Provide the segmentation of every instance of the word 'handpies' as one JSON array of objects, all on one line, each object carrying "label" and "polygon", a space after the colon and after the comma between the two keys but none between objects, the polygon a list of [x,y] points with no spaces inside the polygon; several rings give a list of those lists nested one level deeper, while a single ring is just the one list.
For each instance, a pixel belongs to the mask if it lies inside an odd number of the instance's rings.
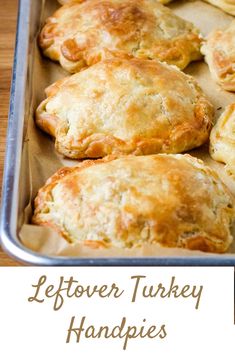
[{"label": "word 'handpies'", "polygon": [[188,155],[174,155],[161,154],[145,156],[126,156],[119,159],[107,157],[102,160],[90,161],[85,161],[74,167],[63,168],[48,180],[45,186],[41,188],[35,201],[35,210],[32,223],[54,228],[69,241],[75,243],[82,243],[89,246],[113,246],[127,248],[140,246],[146,243],[152,244],[157,243],[167,247],[176,247],[221,253],[227,250],[232,241],[230,227],[235,218],[235,205],[233,197],[214,171],[207,167],[199,160]]},{"label": "word 'handpies'", "polygon": [[212,158],[220,162],[224,162],[226,165],[226,170],[231,176],[235,177],[235,104],[232,104],[226,108],[224,112],[220,117],[216,124],[213,128],[211,132],[210,141],[210,153]]},{"label": "word 'handpies'", "polygon": [[208,38],[202,48],[202,53],[205,54],[205,58],[209,66],[210,71],[214,79],[220,84],[223,89],[230,91],[235,91],[235,21],[233,21],[227,29],[223,30],[216,30],[209,34]]},{"label": "word 'handpies'", "polygon": [[56,138],[56,147],[58,151],[68,157],[77,159],[102,157],[111,154],[131,154],[176,153],[184,151],[200,146],[208,139],[213,120],[213,108],[194,79],[176,68],[157,61],[142,60],[136,59],[129,60],[111,59],[99,63],[83,71],[55,83],[46,90],[48,98],[41,103],[36,112],[36,122],[39,127]]},{"label": "word 'handpies'", "polygon": [[201,58],[200,50],[201,38],[197,29],[190,23],[176,16],[171,10],[154,0],[87,0],[85,1],[73,1],[63,6],[47,19],[39,37],[39,44],[44,54],[53,60],[58,61],[68,72],[78,72],[82,67],[90,66],[101,60],[118,56],[123,58],[134,57],[145,59],[158,59],[177,66],[183,70],[190,62]]}]

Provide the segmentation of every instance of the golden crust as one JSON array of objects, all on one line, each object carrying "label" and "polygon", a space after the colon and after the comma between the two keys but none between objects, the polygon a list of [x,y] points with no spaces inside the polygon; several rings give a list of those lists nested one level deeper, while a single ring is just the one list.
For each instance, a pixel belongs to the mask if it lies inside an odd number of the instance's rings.
[{"label": "golden crust", "polygon": [[223,89],[230,91],[235,91],[235,19],[226,30],[215,30],[209,35],[207,40],[202,47],[202,51],[209,66],[210,71],[214,79],[220,84]]},{"label": "golden crust", "polygon": [[39,106],[36,112],[36,122],[39,127],[56,138],[56,147],[59,152],[70,158],[97,158],[112,154],[116,155],[125,154],[150,154],[162,152],[173,153],[185,151],[200,146],[208,139],[213,120],[213,108],[193,78],[183,73],[176,68],[157,61],[142,60],[136,59],[129,60],[111,59],[99,63],[52,85],[46,91],[48,97]]},{"label": "golden crust", "polygon": [[235,1],[233,0],[204,0],[213,5],[214,5],[219,8],[228,13],[232,15],[235,15]]},{"label": "golden crust", "polygon": [[88,0],[68,2],[47,19],[39,37],[39,42],[44,54],[53,60],[58,61],[68,71],[73,73],[104,59],[116,57],[126,58],[133,57],[148,59],[158,59],[177,66],[183,70],[191,61],[201,59],[200,49],[201,41],[198,31],[192,24],[178,17],[169,9],[154,0]]},{"label": "golden crust", "polygon": [[[58,2],[62,5],[64,5],[70,2],[76,2],[81,3],[87,0],[58,0]],[[170,2],[174,0],[155,0],[158,2],[164,4],[170,3]]]},{"label": "golden crust", "polygon": [[235,177],[235,104],[231,104],[226,108],[224,112],[220,117],[212,130],[210,137],[210,153],[212,158],[220,162],[225,162],[227,171],[231,176]]},{"label": "golden crust", "polygon": [[73,243],[82,243],[91,246],[114,246],[126,248],[140,246],[145,243],[157,243],[167,247],[179,247],[188,249],[222,253],[227,250],[232,241],[230,230],[231,223],[235,220],[235,205],[233,197],[214,171],[204,165],[202,161],[187,155],[171,155],[162,154],[145,156],[128,156],[117,159],[110,157],[100,160],[83,162],[75,167],[62,169],[53,176],[39,192],[35,200],[35,209],[32,223],[52,227],[68,240]]}]

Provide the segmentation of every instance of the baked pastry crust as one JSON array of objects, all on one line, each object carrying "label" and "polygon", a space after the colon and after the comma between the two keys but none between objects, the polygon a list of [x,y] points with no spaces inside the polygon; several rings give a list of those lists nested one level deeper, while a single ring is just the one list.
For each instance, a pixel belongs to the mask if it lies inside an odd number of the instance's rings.
[{"label": "baked pastry crust", "polygon": [[226,164],[226,170],[231,176],[235,177],[235,104],[230,104],[225,110],[218,120],[216,124],[213,128],[210,137],[210,153],[213,159]]},{"label": "baked pastry crust", "polygon": [[110,154],[118,155],[123,154],[150,154],[162,152],[173,153],[185,151],[200,146],[208,139],[213,120],[213,110],[212,106],[194,79],[176,68],[157,61],[135,59],[129,60],[111,59],[99,63],[85,70],[57,82],[48,88],[46,92],[48,97],[39,106],[36,112],[36,122],[39,127],[56,138],[55,144],[58,151],[68,157],[77,159],[103,157]]},{"label": "baked pastry crust", "polygon": [[203,0],[213,5],[232,15],[235,15],[235,1],[233,0]]},{"label": "baked pastry crust", "polygon": [[53,60],[58,61],[67,71],[74,73],[103,59],[115,57],[135,57],[145,59],[158,59],[177,66],[181,69],[185,68],[191,61],[201,59],[200,47],[201,41],[198,30],[190,23],[176,16],[172,11],[155,0],[88,0],[84,1],[72,1],[63,6],[47,19],[39,37],[39,42],[44,54]]},{"label": "baked pastry crust", "polygon": [[[62,5],[66,4],[70,2],[79,2],[81,3],[87,0],[58,0],[58,2]],[[170,3],[170,2],[174,0],[155,0],[158,2],[164,4]]]},{"label": "baked pastry crust", "polygon": [[202,47],[202,52],[205,56],[206,62],[208,63],[210,71],[214,79],[220,84],[223,89],[230,91],[235,91],[235,19],[226,30],[216,30],[211,33],[205,43]]},{"label": "baked pastry crust", "polygon": [[235,218],[235,206],[233,197],[215,173],[201,161],[188,155],[171,155],[162,154],[145,156],[128,156],[117,159],[110,157],[100,160],[83,162],[74,167],[61,169],[47,181],[46,185],[40,189],[35,201],[35,209],[32,223],[50,227],[55,229],[70,242],[85,244],[92,247],[107,246],[113,246],[125,248],[137,247],[147,243],[151,244],[156,243],[166,247],[176,247],[221,253],[227,250],[232,241],[230,227]]}]

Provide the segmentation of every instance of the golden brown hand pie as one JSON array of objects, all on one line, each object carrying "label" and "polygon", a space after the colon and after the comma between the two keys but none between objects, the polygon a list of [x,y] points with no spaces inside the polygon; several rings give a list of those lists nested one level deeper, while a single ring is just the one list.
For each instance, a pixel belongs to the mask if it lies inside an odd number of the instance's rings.
[{"label": "golden brown hand pie", "polygon": [[221,116],[212,130],[210,138],[210,153],[212,158],[220,162],[224,162],[227,166],[226,165],[227,172],[235,177],[235,104],[231,104],[233,105],[228,106],[224,112]]},{"label": "golden brown hand pie", "polygon": [[[66,4],[70,2],[79,2],[81,3],[87,0],[58,0],[58,2],[62,5]],[[166,4],[174,0],[157,0],[155,1],[159,2],[163,4]]]},{"label": "golden brown hand pie", "polygon": [[82,2],[70,2],[63,6],[48,19],[40,34],[39,42],[44,54],[53,60],[59,61],[62,66],[70,72],[78,72],[81,68],[92,65],[97,62],[106,58],[119,57],[134,57],[146,59],[158,59],[177,66],[183,70],[192,60],[197,60],[201,58],[200,49],[201,40],[197,29],[190,23],[176,16],[172,11],[155,0],[87,0]]},{"label": "golden brown hand pie", "polygon": [[204,0],[211,4],[216,6],[220,8],[224,11],[230,14],[235,15],[235,0]]},{"label": "golden brown hand pie", "polygon": [[188,155],[171,155],[162,154],[145,156],[127,156],[115,160],[110,157],[95,161],[84,161],[75,167],[63,168],[47,181],[46,185],[41,188],[35,201],[35,210],[32,223],[54,228],[69,241],[75,243],[82,243],[92,246],[113,246],[126,248],[139,246],[145,243],[158,243],[167,247],[176,247],[213,252],[225,252],[233,240],[230,231],[231,224],[235,219],[235,208],[234,199],[215,173],[199,160]]},{"label": "golden brown hand pie", "polygon": [[56,147],[58,151],[68,157],[77,159],[84,158],[96,158],[111,154],[149,154],[162,152],[173,153],[185,151],[201,145],[208,139],[213,119],[213,108],[193,78],[183,73],[179,69],[157,61],[134,59],[130,60],[110,59],[99,63],[83,71],[57,82],[46,90],[48,98],[41,103],[36,112],[36,122],[39,127],[56,138]]},{"label": "golden brown hand pie", "polygon": [[235,19],[226,30],[216,30],[211,33],[202,48],[202,52],[205,56],[205,58],[209,66],[210,71],[214,79],[220,84],[223,89],[230,91],[235,91]]}]

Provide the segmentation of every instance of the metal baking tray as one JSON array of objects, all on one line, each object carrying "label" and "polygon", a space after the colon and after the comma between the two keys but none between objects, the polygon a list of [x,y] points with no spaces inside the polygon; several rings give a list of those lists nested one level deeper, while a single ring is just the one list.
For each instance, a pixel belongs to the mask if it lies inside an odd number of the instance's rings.
[{"label": "metal baking tray", "polygon": [[32,67],[34,56],[33,44],[40,28],[40,16],[45,1],[35,0],[21,0],[19,4],[17,29],[10,101],[9,117],[3,186],[1,215],[0,236],[1,244],[4,250],[11,256],[21,262],[34,265],[53,266],[167,266],[216,266],[220,265],[229,266],[235,266],[235,254],[205,256],[181,257],[131,257],[89,258],[44,256],[30,250],[22,245],[19,239],[19,231],[22,224],[22,212],[27,204],[22,191],[30,187],[30,169],[26,168],[28,155],[23,147],[23,143],[27,137],[27,128],[30,117],[31,87],[31,79],[34,74]]}]

